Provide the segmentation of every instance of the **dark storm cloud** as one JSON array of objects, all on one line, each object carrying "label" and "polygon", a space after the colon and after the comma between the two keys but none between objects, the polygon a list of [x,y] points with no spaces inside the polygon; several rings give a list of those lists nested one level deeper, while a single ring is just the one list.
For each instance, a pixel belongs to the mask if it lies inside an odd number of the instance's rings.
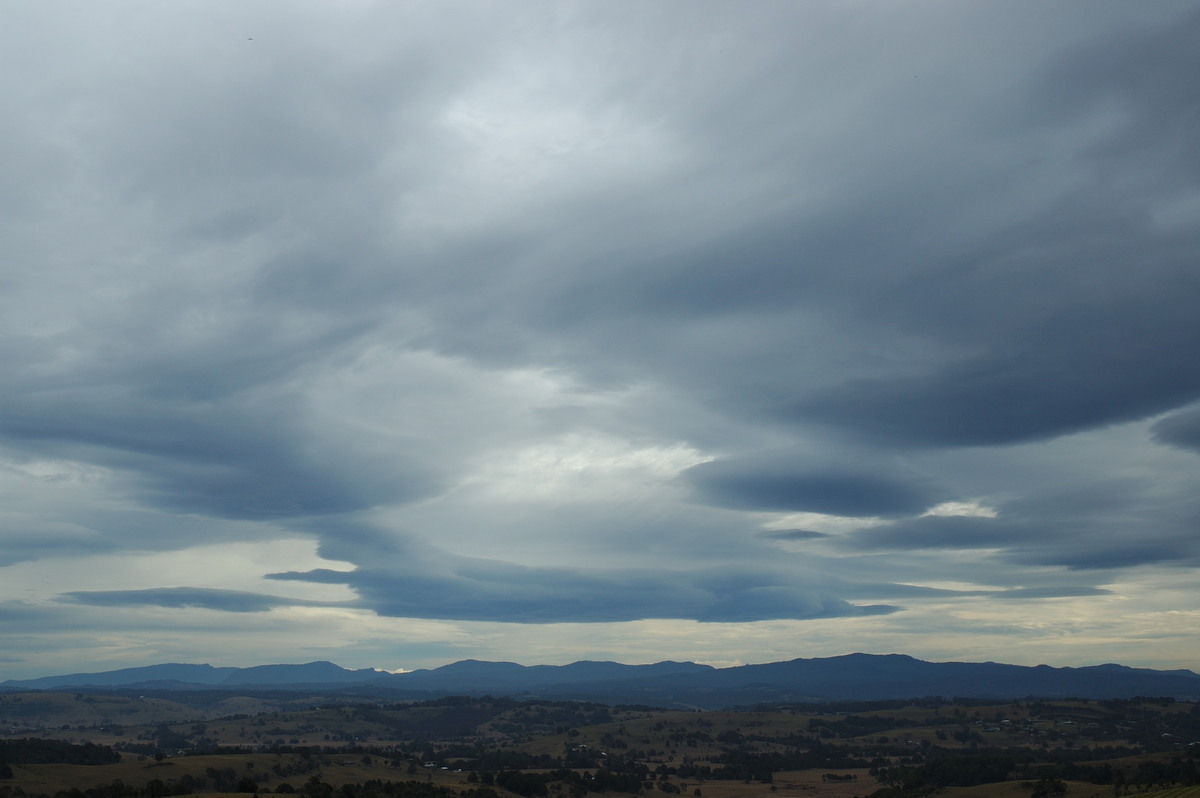
[{"label": "dark storm cloud", "polygon": [[1153,564],[1165,567],[1190,567],[1200,559],[1200,542],[1194,532],[1200,520],[1200,499],[1190,478],[1164,473],[1151,476],[1114,477],[1064,489],[1041,491],[1032,490],[1001,507],[1001,515],[1029,528],[1042,530],[1040,537],[1014,539],[1002,556],[1020,564],[1035,563],[1083,571],[1127,568]]},{"label": "dark storm cloud", "polygon": [[273,579],[349,586],[360,595],[352,604],[386,616],[525,623],[608,622],[679,618],[722,623],[777,619],[797,620],[890,614],[903,608],[889,604],[856,604],[834,596],[840,594],[863,598],[918,599],[962,597],[997,598],[1011,600],[1103,595],[1110,591],[1086,584],[1051,584],[1001,589],[945,589],[898,583],[875,583],[828,577],[808,577],[799,581],[785,568],[756,568],[751,572],[738,567],[686,571],[627,569],[615,571],[579,568],[539,568],[411,549],[402,555],[405,562],[384,567],[361,566],[352,571],[317,570],[271,574]]},{"label": "dark storm cloud", "polygon": [[290,572],[271,575],[275,579],[348,585],[361,595],[359,605],[386,616],[523,623],[614,622],[661,618],[682,618],[714,622],[845,617],[895,612],[898,608],[885,605],[855,605],[809,587],[789,583],[784,573],[742,572],[737,570],[677,572],[631,568],[613,572],[568,568],[534,568],[496,561],[474,560],[443,554],[425,567],[402,566],[385,569],[363,566],[350,572],[321,569],[304,573]]},{"label": "dark storm cloud", "polygon": [[231,590],[181,587],[132,590],[100,591],[75,591],[62,594],[61,598],[73,603],[99,607],[140,606],[150,606],[174,608],[192,607],[229,612],[263,612],[282,606],[329,606],[318,602]]},{"label": "dark storm cloud", "polygon": [[[1114,284],[1108,306],[1082,311],[1063,308],[1058,318],[1011,342],[1012,351],[1000,351],[948,364],[929,374],[885,379],[860,379],[825,391],[795,407],[795,417],[829,422],[884,443],[948,446],[1005,444],[1047,438],[1102,425],[1140,419],[1189,402],[1200,395],[1200,372],[1189,367],[1193,356],[1189,342],[1200,339],[1200,321],[1187,309],[1197,292],[1186,272],[1192,268],[1181,260],[1173,275],[1143,298],[1120,297]],[[1132,257],[1128,268],[1141,268]]]},{"label": "dark storm cloud", "polygon": [[1192,408],[1168,416],[1156,422],[1152,428],[1153,437],[1159,442],[1181,448],[1200,452],[1200,408]]},{"label": "dark storm cloud", "polygon": [[1141,157],[1156,165],[1165,163],[1184,168],[1174,176],[1180,185],[1191,186],[1200,178],[1200,154],[1193,145],[1197,105],[1197,88],[1181,76],[1200,71],[1200,54],[1193,45],[1195,32],[1200,29],[1200,11],[1185,4],[1179,16],[1123,29],[1050,62],[1039,76],[1039,90],[1030,94],[1032,113],[1038,118],[1059,122],[1090,115],[1102,108],[1115,112],[1111,118],[1112,128],[1104,138],[1085,145],[1099,157]]},{"label": "dark storm cloud", "polygon": [[[1138,566],[1155,565],[1161,567],[1195,568],[1200,562],[1200,553],[1190,540],[1166,539],[1159,538],[1131,543],[1125,539],[1109,539],[1090,547],[1081,541],[1068,539],[1029,549],[1018,544],[1010,546],[1004,557],[1014,563],[1059,566],[1078,571],[1101,571],[1134,568]],[[1129,536],[1130,530],[1122,530]]]},{"label": "dark storm cloud", "polygon": [[[903,163],[867,163],[849,173],[862,180],[869,166],[883,187],[853,195],[853,209],[831,202],[814,209],[780,206],[721,235],[652,254],[613,243],[611,256],[558,266],[552,278],[510,296],[527,320],[553,333],[558,352],[585,374],[641,362],[646,370],[686,386],[727,413],[756,418],[770,413],[801,425],[823,422],[882,445],[971,446],[1033,441],[1153,415],[1200,397],[1200,371],[1190,366],[1200,324],[1191,309],[1200,291],[1193,254],[1200,246],[1195,225],[1164,226],[1155,216],[1187,187],[1189,140],[1181,124],[1166,124],[1170,146],[1136,134],[1137,153],[1116,144],[1131,137],[1128,126],[1096,129],[1096,117],[1113,103],[1131,120],[1186,116],[1200,99],[1200,91],[1179,67],[1195,18],[1146,25],[1131,38],[1106,35],[1029,72],[1014,71],[1013,84],[982,97],[966,95],[959,129],[931,130],[922,152],[943,151],[910,169]],[[450,332],[443,344],[468,350],[514,339],[503,334],[506,321],[482,306],[466,328]],[[908,98],[919,108],[933,101],[918,88],[904,84],[880,117]],[[1140,77],[1131,81],[1121,69],[1089,70],[1101,53],[1107,61],[1139,63]],[[1179,101],[1149,106],[1137,87],[1144,82],[1170,87],[1153,92]],[[776,168],[806,180],[803,164],[775,151]],[[982,212],[954,198],[979,193],[994,198]],[[797,79],[785,104],[803,108],[810,100]],[[1030,153],[1017,167],[994,154],[1011,149]],[[827,316],[854,318],[859,329],[837,327]],[[885,358],[890,338],[912,349]],[[619,357],[590,362],[587,353],[602,349]],[[1040,99],[1053,90],[1066,97],[1060,106]],[[704,110],[683,105],[670,109],[681,117]],[[837,365],[819,371],[818,349]],[[731,144],[723,165],[736,164],[739,150]],[[1165,57],[1145,58],[1161,42]],[[737,126],[708,132],[716,140]],[[976,213],[992,215],[982,227]],[[775,140],[758,140],[769,151]]]},{"label": "dark storm cloud", "polygon": [[[1024,496],[996,506],[996,516],[926,516],[901,520],[829,537],[830,544],[843,551],[866,552],[924,552],[934,557],[938,551],[979,551],[1000,580],[1006,564],[1062,568],[1078,571],[1099,571],[1152,564],[1190,567],[1200,559],[1200,543],[1193,532],[1200,517],[1200,504],[1188,479],[1171,485],[1167,480],[1112,479],[1102,482],[1041,491],[1031,490]],[[1007,597],[1038,597],[1033,593],[1016,592]],[[1018,584],[1026,577],[1014,572],[1012,577]]]},{"label": "dark storm cloud", "polygon": [[[1040,439],[1154,415],[1200,397],[1200,371],[1194,367],[1193,341],[1200,340],[1200,321],[1192,309],[1200,291],[1200,273],[1194,268],[1200,229],[1184,220],[1196,212],[1172,210],[1193,197],[1200,164],[1193,141],[1200,86],[1181,77],[1200,67],[1193,39],[1200,26],[1200,15],[1194,13],[1105,37],[1059,56],[1030,75],[1024,98],[1009,105],[1007,118],[995,107],[988,118],[1017,136],[1039,136],[1046,146],[1032,150],[1031,170],[1020,173],[1031,189],[1037,180],[1074,172],[1079,187],[1054,199],[1031,196],[1030,214],[1013,213],[1008,224],[972,242],[949,236],[950,250],[910,271],[899,283],[885,278],[891,292],[876,303],[879,314],[907,330],[965,348],[967,353],[942,358],[932,366],[916,364],[909,374],[856,378],[821,390],[789,407],[791,418],[827,422],[886,444],[950,446],[1003,444]],[[1056,152],[1054,140],[1072,132],[1084,142]]]},{"label": "dark storm cloud", "polygon": [[691,467],[683,476],[708,503],[724,507],[764,511],[807,512],[856,517],[914,515],[943,500],[946,495],[926,480],[907,474],[901,468],[895,473],[853,466],[840,467],[836,464],[817,464],[784,454],[721,459]]}]

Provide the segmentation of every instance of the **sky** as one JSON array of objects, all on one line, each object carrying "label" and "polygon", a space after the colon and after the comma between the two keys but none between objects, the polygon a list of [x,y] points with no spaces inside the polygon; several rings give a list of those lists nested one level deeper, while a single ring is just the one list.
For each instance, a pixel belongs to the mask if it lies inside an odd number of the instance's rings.
[{"label": "sky", "polygon": [[1097,0],[635,2],[57,1],[0,7],[0,680],[170,662],[234,665],[330,660],[349,668],[416,669],[470,658],[535,663],[690,660],[721,666],[856,653],[903,653],[929,660],[1200,669],[1200,69],[1200,3]]}]

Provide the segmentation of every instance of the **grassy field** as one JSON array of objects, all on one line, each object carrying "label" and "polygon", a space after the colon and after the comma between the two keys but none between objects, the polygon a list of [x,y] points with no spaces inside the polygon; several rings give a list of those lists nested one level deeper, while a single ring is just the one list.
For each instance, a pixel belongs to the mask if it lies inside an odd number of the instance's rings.
[{"label": "grassy field", "polygon": [[1179,787],[1153,792],[1140,794],[1137,798],[1200,798],[1200,784],[1195,786]]}]

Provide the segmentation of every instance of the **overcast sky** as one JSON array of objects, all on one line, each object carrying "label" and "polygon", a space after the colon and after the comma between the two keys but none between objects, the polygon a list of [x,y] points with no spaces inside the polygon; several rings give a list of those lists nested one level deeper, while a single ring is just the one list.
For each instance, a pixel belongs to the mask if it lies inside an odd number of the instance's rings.
[{"label": "overcast sky", "polygon": [[699,660],[719,666],[856,652],[905,653],[926,659],[1200,668],[1200,3],[1192,2],[670,2],[85,2],[5,3],[0,34],[0,679],[178,661],[236,665],[328,659],[347,667],[418,668],[473,658],[524,662]]}]

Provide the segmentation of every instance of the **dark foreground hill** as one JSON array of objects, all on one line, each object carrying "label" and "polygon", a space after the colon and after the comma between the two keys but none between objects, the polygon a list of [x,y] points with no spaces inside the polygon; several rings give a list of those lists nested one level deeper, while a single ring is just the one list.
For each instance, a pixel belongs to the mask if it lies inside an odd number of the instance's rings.
[{"label": "dark foreground hill", "polygon": [[851,655],[722,668],[687,662],[662,662],[645,666],[587,661],[558,666],[468,660],[433,669],[394,674],[372,669],[348,670],[327,662],[235,668],[174,664],[4,682],[0,687],[9,690],[114,689],[141,690],[298,690],[398,698],[426,698],[444,695],[485,695],[587,700],[597,702],[691,707],[709,709],[760,703],[883,700],[934,696],[1008,699],[1028,697],[1128,698],[1136,696],[1168,696],[1185,700],[1200,700],[1200,675],[1188,670],[1164,671],[1131,668],[1112,664],[1078,668],[1030,667],[993,663],[927,662],[904,655]]}]

